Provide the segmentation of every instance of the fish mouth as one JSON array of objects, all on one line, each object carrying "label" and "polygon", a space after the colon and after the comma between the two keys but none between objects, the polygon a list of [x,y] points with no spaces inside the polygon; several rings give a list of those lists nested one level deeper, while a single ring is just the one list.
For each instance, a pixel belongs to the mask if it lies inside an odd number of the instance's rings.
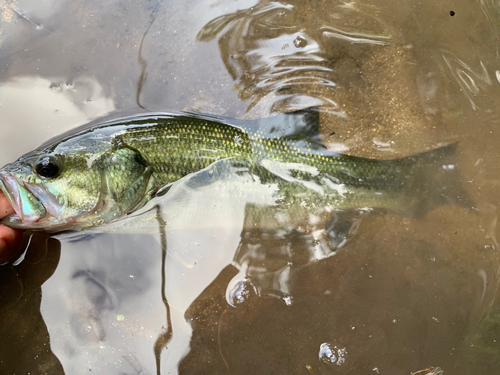
[{"label": "fish mouth", "polygon": [[8,226],[20,228],[26,228],[36,226],[37,222],[45,217],[47,213],[45,208],[38,198],[28,189],[24,183],[7,172],[3,171],[0,174],[0,188],[7,198],[16,214],[12,214],[0,220],[0,223]]}]

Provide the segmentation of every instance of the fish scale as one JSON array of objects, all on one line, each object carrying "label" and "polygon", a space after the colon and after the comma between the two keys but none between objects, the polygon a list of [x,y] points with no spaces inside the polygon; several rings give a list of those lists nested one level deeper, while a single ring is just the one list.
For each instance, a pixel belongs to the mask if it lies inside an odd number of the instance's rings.
[{"label": "fish scale", "polygon": [[[344,170],[349,170],[349,175],[366,177],[385,175],[395,165],[384,167],[383,162],[366,159],[359,166],[357,158],[344,155],[327,156],[311,152],[304,152],[286,142],[262,138],[262,134],[252,134],[250,139],[250,129],[242,129],[224,124],[206,122],[201,124],[192,123],[186,124],[179,124],[168,121],[164,123],[153,123],[149,127],[136,130],[117,136],[126,143],[140,151],[143,156],[155,169],[161,182],[165,184],[170,183],[185,175],[207,167],[214,162],[222,159],[233,158],[257,162],[262,159],[267,158],[287,163],[305,163],[316,167],[322,171],[335,175]],[[353,177],[347,182],[359,184],[359,177]],[[363,185],[374,187],[373,181],[369,181]],[[243,139],[243,143],[238,143],[235,139]]]},{"label": "fish scale", "polygon": [[238,144],[235,140],[237,136],[248,140],[248,135],[241,129],[209,122],[180,124],[174,121],[166,121],[162,123],[154,123],[148,127],[138,129],[116,136],[125,143],[138,150],[156,172],[156,176],[161,184],[165,185],[173,182],[188,174],[207,167],[218,160],[230,158],[247,157],[251,155],[251,150],[248,146],[248,141],[245,145]]}]

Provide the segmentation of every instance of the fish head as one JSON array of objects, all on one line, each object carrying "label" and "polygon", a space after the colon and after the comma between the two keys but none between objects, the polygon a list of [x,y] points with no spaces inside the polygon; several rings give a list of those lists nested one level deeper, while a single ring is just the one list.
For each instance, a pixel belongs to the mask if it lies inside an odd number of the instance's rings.
[{"label": "fish head", "polygon": [[119,218],[144,204],[153,191],[154,180],[151,169],[137,152],[123,145],[110,144],[103,149],[95,150],[80,147],[64,148],[62,151],[56,147],[32,152],[23,156],[16,161],[0,169],[0,187],[16,213],[1,220],[0,223],[16,228],[41,230],[50,232],[85,228],[104,224]]},{"label": "fish head", "polygon": [[2,220],[2,224],[17,228],[34,229],[61,230],[81,226],[93,216],[101,198],[102,178],[100,172],[94,168],[89,168],[86,158],[76,152],[72,154],[52,152],[34,152],[22,156],[16,161],[0,169],[0,187],[14,209],[15,213]]}]

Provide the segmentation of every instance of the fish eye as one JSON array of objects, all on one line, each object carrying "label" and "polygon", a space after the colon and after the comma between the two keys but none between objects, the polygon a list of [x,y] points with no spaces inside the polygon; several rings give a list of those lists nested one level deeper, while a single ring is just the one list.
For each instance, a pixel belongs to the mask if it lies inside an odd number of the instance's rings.
[{"label": "fish eye", "polygon": [[60,171],[60,164],[58,160],[53,156],[49,155],[41,158],[36,162],[35,167],[35,171],[40,177],[45,178],[53,178],[59,175]]}]

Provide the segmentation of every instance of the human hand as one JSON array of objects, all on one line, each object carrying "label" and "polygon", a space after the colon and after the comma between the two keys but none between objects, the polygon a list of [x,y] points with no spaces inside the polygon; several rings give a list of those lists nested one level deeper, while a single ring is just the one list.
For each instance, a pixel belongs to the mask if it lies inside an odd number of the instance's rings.
[{"label": "human hand", "polygon": [[[21,247],[22,241],[22,231],[13,229],[4,225],[0,225],[0,265],[7,262],[16,256],[19,252]],[[4,194],[0,192],[0,219],[11,214],[15,212],[7,199]]]}]

